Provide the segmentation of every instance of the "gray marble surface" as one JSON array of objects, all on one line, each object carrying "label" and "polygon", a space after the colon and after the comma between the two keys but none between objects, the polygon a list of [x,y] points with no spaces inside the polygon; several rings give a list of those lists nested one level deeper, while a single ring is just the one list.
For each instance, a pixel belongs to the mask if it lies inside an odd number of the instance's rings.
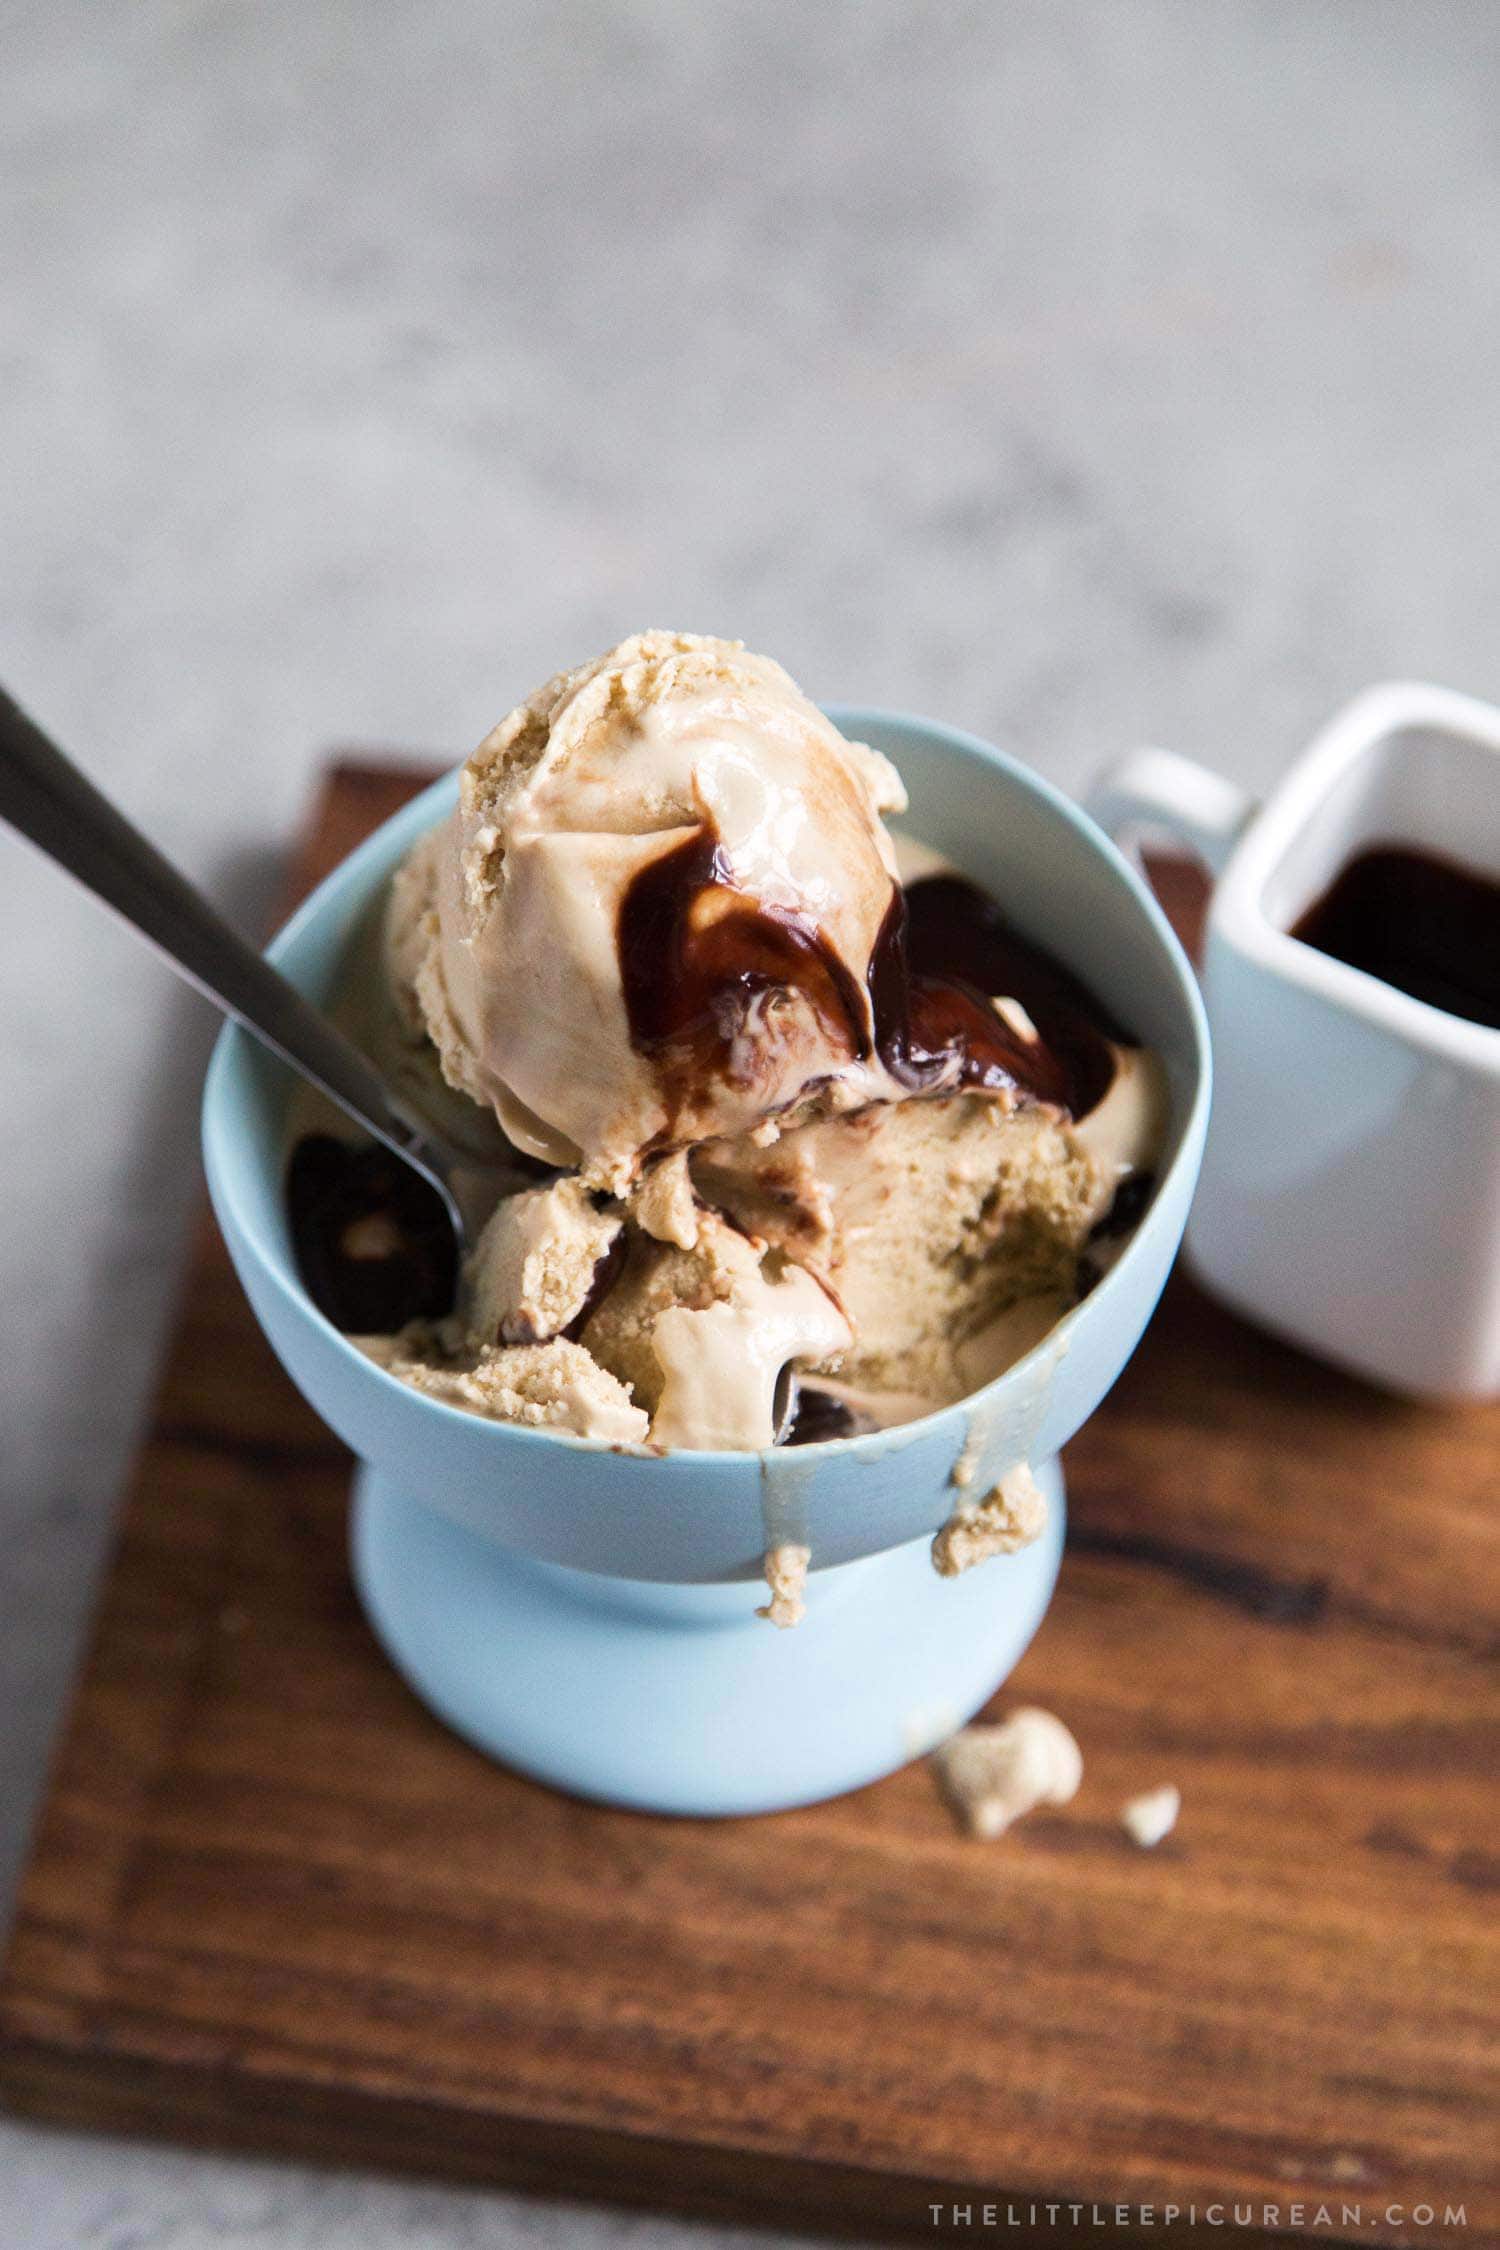
[{"label": "gray marble surface", "polygon": [[[0,600],[4,675],[187,868],[256,927],[327,744],[359,740],[463,751],[535,680],[646,622],[733,633],[780,656],[812,692],[921,708],[1004,740],[1069,785],[1137,738],[1163,739],[1263,783],[1342,696],[1373,677],[1411,672],[1500,693],[1497,358],[1500,341],[1500,15],[1483,0],[1110,0],[735,0],[244,4],[8,5],[0,137]],[[199,1005],[49,869],[0,836],[0,1880],[13,1880],[156,1355],[198,1178],[193,1105],[212,1026]],[[163,2152],[0,2124],[7,2243],[18,2249],[707,2241],[666,2223]]]}]

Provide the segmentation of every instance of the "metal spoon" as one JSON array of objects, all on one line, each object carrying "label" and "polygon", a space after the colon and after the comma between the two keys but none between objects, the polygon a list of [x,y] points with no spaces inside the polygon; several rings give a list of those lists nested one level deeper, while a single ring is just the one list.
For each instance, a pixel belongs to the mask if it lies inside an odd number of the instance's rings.
[{"label": "metal spoon", "polygon": [[466,1159],[402,1104],[367,1058],[267,960],[231,929],[207,902],[88,780],[7,694],[0,688],[0,816],[142,934],[184,977],[418,1173],[442,1202],[460,1261],[468,1246],[468,1229],[452,1184],[453,1173]]}]

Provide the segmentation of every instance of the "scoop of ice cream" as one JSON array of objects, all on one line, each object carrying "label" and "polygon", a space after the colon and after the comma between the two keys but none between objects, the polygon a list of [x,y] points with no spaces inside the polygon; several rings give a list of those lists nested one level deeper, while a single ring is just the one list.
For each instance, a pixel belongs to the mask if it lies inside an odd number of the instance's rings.
[{"label": "scoop of ice cream", "polygon": [[[476,1413],[654,1447],[762,1448],[907,1421],[980,1388],[1033,1348],[1120,1254],[1147,1199],[1167,1112],[1164,1073],[1068,969],[953,863],[883,825],[905,796],[886,759],[841,735],[775,664],[727,642],[648,632],[538,690],[491,734],[464,766],[456,810],[398,870],[387,905],[381,1009],[407,1087],[443,1076],[442,1098],[510,1162],[476,1182],[475,1220],[489,1214],[452,1301],[434,1288],[392,1325],[384,1362],[420,1388]],[[965,1553],[1036,1530],[1005,1488],[963,1519]],[[379,1247],[362,1202],[343,1253],[362,1270]]]},{"label": "scoop of ice cream", "polygon": [[443,1353],[434,1335],[408,1331],[395,1337],[361,1337],[360,1346],[376,1363],[424,1394],[482,1417],[598,1439],[616,1445],[639,1445],[647,1439],[648,1416],[631,1401],[630,1391],[577,1344],[560,1336],[540,1344],[466,1349],[451,1357]]},{"label": "scoop of ice cream", "polygon": [[580,1333],[593,1357],[627,1387],[636,1404],[651,1410],[651,1441],[662,1446],[759,1449],[775,1441],[779,1384],[785,1369],[834,1359],[851,1343],[851,1327],[836,1299],[814,1274],[705,1209],[691,1250],[637,1234],[631,1244],[623,1269]]},{"label": "scoop of ice cream", "polygon": [[976,1389],[1032,1347],[1072,1301],[1079,1251],[1114,1195],[1115,1179],[1060,1113],[1041,1104],[1009,1110],[983,1093],[964,1092],[925,1100],[871,1105],[851,1116],[811,1120],[763,1147],[748,1136],[707,1144],[689,1160],[700,1195],[746,1230],[815,1272],[836,1296],[855,1333],[841,1361],[836,1391],[884,1419],[924,1412]]},{"label": "scoop of ice cream", "polygon": [[500,724],[466,763],[454,816],[413,854],[395,883],[388,925],[389,965],[409,1022],[431,1034],[448,1081],[493,1108],[508,1136],[525,1151],[617,1189],[631,1180],[645,1151],[749,1128],[819,1082],[837,1080],[849,1105],[871,1091],[846,1082],[873,1065],[870,967],[892,904],[894,855],[880,815],[905,803],[895,770],[875,751],[844,739],[775,663],[721,640],[649,632],[550,682]]},{"label": "scoop of ice cream", "polygon": [[479,1237],[464,1273],[464,1321],[470,1337],[483,1344],[532,1345],[560,1335],[582,1320],[608,1278],[609,1266],[621,1233],[621,1218],[597,1207],[576,1176],[565,1175],[545,1186],[527,1190],[501,1201]]}]

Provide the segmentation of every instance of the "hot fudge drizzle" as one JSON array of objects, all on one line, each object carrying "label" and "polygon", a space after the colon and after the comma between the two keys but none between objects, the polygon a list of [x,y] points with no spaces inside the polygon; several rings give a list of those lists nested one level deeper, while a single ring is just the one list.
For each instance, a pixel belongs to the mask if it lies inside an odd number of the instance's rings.
[{"label": "hot fudge drizzle", "polygon": [[[979,1088],[1058,1105],[1080,1118],[1103,1098],[1114,1072],[1111,1038],[1123,1036],[1083,985],[1043,948],[1018,935],[989,894],[961,875],[936,874],[893,889],[862,986],[811,918],[758,900],[737,887],[729,858],[711,821],[640,870],[625,893],[618,917],[618,955],[631,1042],[654,1061],[673,1113],[709,1073],[732,1074],[735,1042],[758,999],[792,991],[808,999],[830,1036],[857,1062],[876,1053],[893,1079],[913,1092]],[[990,1005],[994,996],[1016,1000],[1034,1028],[1034,1039]]]}]

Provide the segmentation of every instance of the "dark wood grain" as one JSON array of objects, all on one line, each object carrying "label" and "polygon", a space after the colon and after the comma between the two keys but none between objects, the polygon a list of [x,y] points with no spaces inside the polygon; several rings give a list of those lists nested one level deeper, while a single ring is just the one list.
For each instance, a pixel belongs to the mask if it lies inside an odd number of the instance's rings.
[{"label": "dark wood grain", "polygon": [[[343,1551],[348,1461],[273,1364],[207,1219],[24,1888],[0,2001],[0,2081],[12,2105],[40,2116],[687,2208],[930,2236],[929,2203],[1029,2197],[1278,2208],[1283,2230],[1421,2240],[1378,2215],[1391,2205],[1465,2203],[1468,2243],[1496,2239],[1496,1692],[1500,1415],[1405,1406],[1319,1368],[1219,1312],[1181,1275],[1113,1397],[1068,1451],[1071,1546],[1052,1613],[1004,1698],[1044,1700],[1074,1727],[1087,1756],[1080,1797],[993,1846],[958,1838],[920,1767],[841,1802],[771,1819],[708,1825],[601,1812],[499,1771],[437,1726],[381,1660],[352,1597]],[[333,773],[298,872],[305,888],[411,791],[414,774],[345,764]],[[1182,1824],[1155,1854],[1134,1852],[1115,1819],[1125,1796],[1167,1778],[1183,1788]],[[1178,2239],[1226,2239],[1182,2220]]]}]

